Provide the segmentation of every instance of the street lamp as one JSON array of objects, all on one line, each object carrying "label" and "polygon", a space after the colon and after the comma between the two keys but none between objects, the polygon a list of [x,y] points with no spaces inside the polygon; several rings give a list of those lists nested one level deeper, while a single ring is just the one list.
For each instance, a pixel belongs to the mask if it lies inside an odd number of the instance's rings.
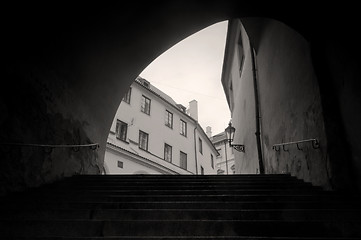
[{"label": "street lamp", "polygon": [[245,152],[245,146],[240,144],[232,144],[233,140],[234,140],[235,128],[233,127],[231,122],[229,122],[229,125],[225,130],[227,137],[228,143],[229,141],[229,146],[234,148],[236,150],[240,152]]}]

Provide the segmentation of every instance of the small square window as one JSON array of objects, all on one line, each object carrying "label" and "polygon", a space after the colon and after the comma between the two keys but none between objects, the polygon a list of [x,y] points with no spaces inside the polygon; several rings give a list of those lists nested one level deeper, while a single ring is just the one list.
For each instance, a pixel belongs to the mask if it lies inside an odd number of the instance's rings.
[{"label": "small square window", "polygon": [[123,162],[122,161],[118,161],[117,164],[118,168],[123,168]]}]

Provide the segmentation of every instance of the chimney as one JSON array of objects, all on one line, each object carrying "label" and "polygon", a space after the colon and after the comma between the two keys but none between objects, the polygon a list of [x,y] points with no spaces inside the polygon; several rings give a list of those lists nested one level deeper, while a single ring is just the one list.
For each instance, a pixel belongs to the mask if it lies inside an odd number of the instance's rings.
[{"label": "chimney", "polygon": [[206,129],[206,133],[209,139],[210,138],[212,137],[212,130],[210,126],[207,126]]},{"label": "chimney", "polygon": [[189,102],[189,107],[188,111],[190,116],[197,121],[198,121],[198,104],[196,100],[193,100]]}]

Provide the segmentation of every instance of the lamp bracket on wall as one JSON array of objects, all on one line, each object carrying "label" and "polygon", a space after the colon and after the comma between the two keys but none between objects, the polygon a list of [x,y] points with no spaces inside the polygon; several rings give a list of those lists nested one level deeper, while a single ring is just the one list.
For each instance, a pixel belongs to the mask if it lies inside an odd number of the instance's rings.
[{"label": "lamp bracket on wall", "polygon": [[245,154],[245,145],[232,145],[230,142],[230,146],[234,148],[236,150],[240,152],[244,152]]},{"label": "lamp bracket on wall", "polygon": [[227,138],[228,143],[229,141],[229,146],[234,148],[236,150],[240,152],[245,152],[245,145],[238,144],[234,144],[234,146],[232,143],[234,139],[235,129],[232,125],[231,121],[230,121],[228,126],[225,130],[225,131]]}]

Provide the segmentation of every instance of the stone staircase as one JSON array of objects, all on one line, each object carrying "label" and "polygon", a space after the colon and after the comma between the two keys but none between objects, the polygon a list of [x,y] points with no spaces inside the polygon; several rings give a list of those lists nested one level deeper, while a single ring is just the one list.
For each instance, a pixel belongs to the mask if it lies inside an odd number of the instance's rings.
[{"label": "stone staircase", "polygon": [[64,239],[71,240],[110,239],[214,239],[290,239],[294,240],[327,239],[361,239],[361,202],[359,196],[325,191],[288,175],[246,175],[212,176],[128,175],[87,175],[70,177],[62,181],[35,189],[1,198],[0,217],[0,239]]}]

